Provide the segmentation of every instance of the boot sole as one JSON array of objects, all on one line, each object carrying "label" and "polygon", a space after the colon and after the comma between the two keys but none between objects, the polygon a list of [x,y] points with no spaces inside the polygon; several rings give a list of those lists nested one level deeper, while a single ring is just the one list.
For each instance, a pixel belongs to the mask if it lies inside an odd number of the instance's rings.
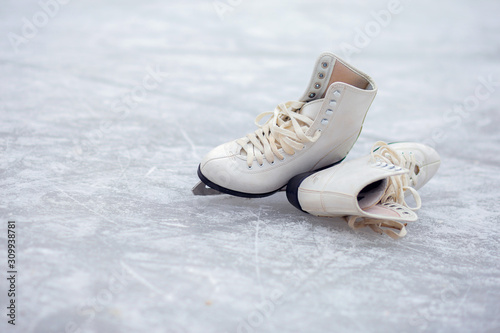
[{"label": "boot sole", "polygon": [[[201,169],[201,163],[199,166],[197,172],[199,179],[206,185],[213,189],[223,193],[239,197],[250,198],[260,198],[269,196],[281,190],[285,186],[287,186],[287,197],[290,203],[301,210],[298,200],[297,193],[289,195],[291,196],[295,196],[295,200],[297,205],[292,202],[289,196],[288,191],[289,193],[288,187],[290,184],[291,180],[303,175],[307,174],[307,176],[304,176],[297,185],[295,191],[297,191],[299,186],[303,179],[309,175],[325,169],[329,168],[342,162],[345,158],[345,157],[340,160],[331,164],[316,170],[303,173],[291,178],[288,182],[282,185],[275,190],[265,193],[249,193],[241,192],[229,189],[216,184],[209,180],[202,174]],[[294,185],[295,188],[295,182]]]},{"label": "boot sole", "polygon": [[232,190],[218,185],[209,180],[202,174],[201,169],[201,164],[200,164],[197,172],[198,176],[203,183],[211,188],[223,193],[228,194],[239,197],[252,198],[257,198],[266,197],[271,195],[279,191],[282,187],[286,185],[286,184],[283,185],[276,190],[270,192],[264,193],[259,193],[257,194],[241,192]]}]

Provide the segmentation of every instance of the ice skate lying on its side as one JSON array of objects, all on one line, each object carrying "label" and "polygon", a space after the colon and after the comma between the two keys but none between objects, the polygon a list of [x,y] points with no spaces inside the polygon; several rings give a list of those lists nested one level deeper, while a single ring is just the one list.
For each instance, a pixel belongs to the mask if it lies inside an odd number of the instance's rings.
[{"label": "ice skate lying on its side", "polygon": [[[400,238],[406,234],[405,223],[416,221],[417,217],[414,211],[419,209],[421,205],[420,197],[416,190],[420,188],[429,181],[438,170],[440,163],[440,157],[434,149],[425,145],[416,143],[397,143],[388,145],[383,142],[376,142],[373,147],[371,154],[354,160],[348,161],[321,171],[301,174],[291,179],[287,186],[287,198],[295,207],[313,215],[330,217],[341,216],[345,217],[350,227],[355,229],[367,226],[376,232],[384,233],[394,238]],[[412,194],[415,199],[417,207],[410,207],[405,200],[405,196]],[[392,229],[399,230],[399,233],[395,233]]]},{"label": "ice skate lying on its side", "polygon": [[[369,76],[354,68],[331,53],[323,53],[319,57],[315,65],[311,79],[306,91],[299,101],[290,101],[278,105],[273,112],[265,112],[256,118],[258,129],[242,138],[226,143],[215,148],[204,157],[198,169],[198,175],[201,180],[193,189],[195,195],[206,195],[215,194],[214,190],[241,197],[262,197],[270,195],[283,188],[292,177],[303,172],[318,170],[336,164],[345,158],[360,134],[365,116],[377,92],[375,84]],[[270,118],[261,125],[257,123],[267,116]]]}]

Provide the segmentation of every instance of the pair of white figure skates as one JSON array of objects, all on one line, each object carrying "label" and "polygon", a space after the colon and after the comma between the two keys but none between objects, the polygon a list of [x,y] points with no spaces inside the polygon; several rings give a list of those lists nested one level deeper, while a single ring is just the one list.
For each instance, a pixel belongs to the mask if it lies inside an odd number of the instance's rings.
[{"label": "pair of white figure skates", "polygon": [[[291,101],[278,105],[274,111],[261,114],[255,119],[258,129],[242,138],[216,147],[204,157],[198,169],[198,175],[201,180],[192,190],[195,195],[205,195],[223,193],[249,198],[264,197],[286,188],[288,201],[300,210],[318,216],[343,216],[353,229],[367,226],[376,232],[386,234],[394,238],[402,237],[406,234],[405,223],[418,220],[415,211],[421,207],[420,197],[416,190],[422,187],[436,172],[440,164],[440,157],[433,148],[417,143],[401,143],[387,144],[380,141],[375,143],[370,154],[364,157],[342,162],[360,135],[365,116],[377,92],[377,87],[371,78],[331,53],[322,53],[316,62],[308,88],[299,101]],[[417,206],[411,208],[404,199],[409,195],[413,195]],[[262,126],[258,123],[266,116],[270,117]]]}]

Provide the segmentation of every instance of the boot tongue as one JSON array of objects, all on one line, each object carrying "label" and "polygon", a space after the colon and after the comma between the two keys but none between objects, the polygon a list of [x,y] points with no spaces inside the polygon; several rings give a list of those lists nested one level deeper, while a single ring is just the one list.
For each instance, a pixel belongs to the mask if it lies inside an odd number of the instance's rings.
[{"label": "boot tongue", "polygon": [[306,116],[312,120],[314,120],[319,112],[321,108],[322,104],[322,100],[318,100],[307,103],[303,106],[299,112],[301,114],[305,116]]},{"label": "boot tongue", "polygon": [[393,220],[403,222],[412,222],[416,221],[418,217],[415,212],[408,208],[400,204],[396,203],[388,202],[390,203],[379,203],[374,206],[362,210],[367,214],[367,217],[383,220]]},{"label": "boot tongue", "polygon": [[[296,112],[307,117],[314,121],[321,108],[323,100],[321,99],[322,100],[317,100],[307,103],[299,110]],[[244,156],[248,155],[247,154],[246,150],[242,147],[240,146],[242,149],[239,150],[238,154]],[[282,148],[281,147],[278,143],[278,148]],[[290,123],[290,129],[292,125]]]}]

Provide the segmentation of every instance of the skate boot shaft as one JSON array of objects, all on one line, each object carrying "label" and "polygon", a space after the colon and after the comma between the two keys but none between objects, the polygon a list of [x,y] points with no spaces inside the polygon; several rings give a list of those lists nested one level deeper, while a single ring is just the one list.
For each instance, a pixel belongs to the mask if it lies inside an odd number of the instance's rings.
[{"label": "skate boot shaft", "polygon": [[[203,183],[214,189],[229,194],[246,197],[258,197],[272,194],[285,186],[290,178],[303,172],[319,169],[336,164],[343,159],[352,147],[360,133],[365,116],[376,94],[376,85],[370,77],[349,65],[331,53],[323,53],[317,61],[307,89],[300,100],[279,104],[274,111],[259,115],[256,120],[258,129],[242,138],[220,145],[206,155],[200,164],[198,174]],[[269,117],[263,124],[259,124],[265,117]]]}]

